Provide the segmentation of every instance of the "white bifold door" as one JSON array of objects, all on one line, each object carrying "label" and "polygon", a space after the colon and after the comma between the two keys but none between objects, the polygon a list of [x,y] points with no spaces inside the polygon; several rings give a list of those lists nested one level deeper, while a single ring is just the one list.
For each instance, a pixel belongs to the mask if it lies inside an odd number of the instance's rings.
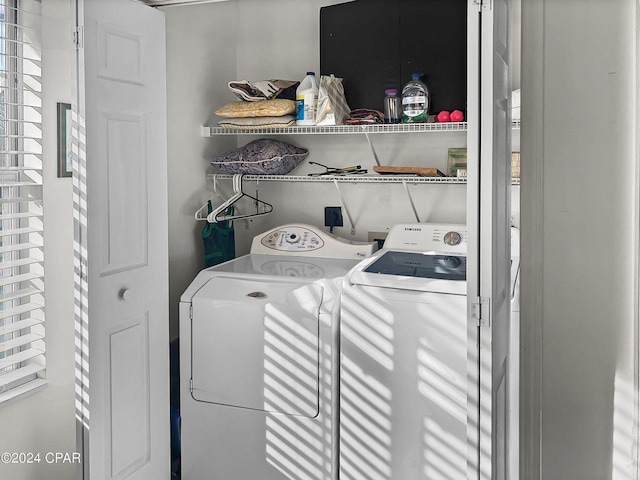
[{"label": "white bifold door", "polygon": [[76,244],[77,394],[79,432],[83,450],[84,478],[145,480],[170,478],[167,190],[166,141],[165,27],[164,13],[130,0],[77,0],[77,104],[74,109],[77,159],[74,179]]},{"label": "white bifold door", "polygon": [[469,149],[467,214],[469,237],[468,274],[468,419],[468,479],[493,480],[513,479],[513,466],[507,464],[508,449],[519,448],[516,441],[507,442],[509,430],[508,395],[509,368],[507,359],[511,312],[510,275],[510,220],[511,136],[510,96],[511,92],[510,61],[509,0],[469,0],[468,54],[469,58],[468,97]]}]

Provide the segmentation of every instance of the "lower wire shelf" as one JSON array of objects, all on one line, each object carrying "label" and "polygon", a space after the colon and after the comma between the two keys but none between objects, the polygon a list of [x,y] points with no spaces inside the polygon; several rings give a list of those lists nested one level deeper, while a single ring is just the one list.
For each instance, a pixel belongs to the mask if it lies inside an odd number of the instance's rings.
[{"label": "lower wire shelf", "polygon": [[[466,178],[450,177],[428,177],[412,175],[379,175],[375,174],[371,175],[333,175],[313,176],[291,175],[251,175],[247,174],[243,176],[243,180],[252,181],[300,182],[361,183],[421,183],[444,184],[467,184]],[[226,174],[218,174],[210,173],[207,178],[226,179],[232,179],[234,175]],[[520,179],[518,178],[512,178],[511,185],[520,185]]]}]

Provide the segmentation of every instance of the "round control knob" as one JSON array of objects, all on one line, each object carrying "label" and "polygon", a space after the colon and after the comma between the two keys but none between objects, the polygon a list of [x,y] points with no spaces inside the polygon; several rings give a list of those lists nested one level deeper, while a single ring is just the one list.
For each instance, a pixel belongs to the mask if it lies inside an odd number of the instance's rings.
[{"label": "round control knob", "polygon": [[444,235],[444,243],[447,245],[452,246],[456,246],[460,244],[462,240],[461,236],[458,232],[452,231],[449,232]]},{"label": "round control knob", "polygon": [[297,243],[300,241],[300,237],[298,235],[294,234],[289,234],[288,236],[287,234],[286,241],[289,243]]}]

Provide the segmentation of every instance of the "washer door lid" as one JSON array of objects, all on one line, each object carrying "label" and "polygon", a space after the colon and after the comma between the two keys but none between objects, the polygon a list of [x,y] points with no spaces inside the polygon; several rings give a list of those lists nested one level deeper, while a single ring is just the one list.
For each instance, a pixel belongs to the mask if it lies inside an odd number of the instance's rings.
[{"label": "washer door lid", "polygon": [[192,397],[199,401],[263,411],[314,417],[319,413],[319,313],[324,289],[319,285],[295,281],[269,282],[220,276],[211,278],[193,298],[192,343]]}]

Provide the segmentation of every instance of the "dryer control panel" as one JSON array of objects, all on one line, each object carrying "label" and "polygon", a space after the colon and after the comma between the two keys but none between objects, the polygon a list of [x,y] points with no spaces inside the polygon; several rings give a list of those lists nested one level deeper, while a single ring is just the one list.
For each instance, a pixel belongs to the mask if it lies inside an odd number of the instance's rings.
[{"label": "dryer control panel", "polygon": [[344,239],[323,231],[319,228],[303,224],[289,224],[272,229],[254,238],[251,249],[251,254],[263,254],[308,256],[330,258],[361,259],[368,257],[376,251],[377,243],[371,242],[357,242]]},{"label": "dryer control panel", "polygon": [[318,234],[306,228],[298,226],[292,226],[290,227],[277,229],[265,235],[261,238],[260,243],[266,247],[274,250],[290,252],[303,251],[311,251],[319,249],[324,246],[324,241],[320,238]]}]

